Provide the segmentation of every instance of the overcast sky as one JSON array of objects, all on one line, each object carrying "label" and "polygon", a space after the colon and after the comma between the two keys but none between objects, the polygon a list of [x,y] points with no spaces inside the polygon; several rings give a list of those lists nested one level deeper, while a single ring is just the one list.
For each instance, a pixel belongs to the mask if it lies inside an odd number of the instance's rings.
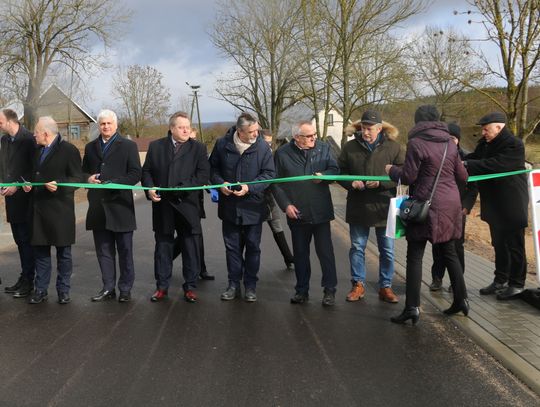
[{"label": "overcast sky", "polygon": [[[210,40],[208,34],[212,27],[215,5],[218,0],[123,0],[135,12],[122,40],[117,42],[109,54],[109,64],[127,66],[132,64],[151,65],[164,74],[165,84],[170,90],[173,109],[177,108],[181,97],[186,98],[190,91],[185,82],[202,86],[199,103],[203,122],[234,120],[235,110],[225,102],[218,100],[214,90],[217,76],[232,69],[228,61],[222,59]],[[466,10],[467,6],[466,1],[458,0],[435,0],[427,12],[410,20],[403,29],[405,32],[422,31],[426,24],[446,26],[453,25],[464,30],[470,30],[466,23],[467,17],[453,16],[453,9]],[[119,106],[119,101],[113,98],[111,92],[113,71],[107,71],[89,80],[91,98],[87,102],[88,110],[95,114],[102,108],[114,108]]]}]

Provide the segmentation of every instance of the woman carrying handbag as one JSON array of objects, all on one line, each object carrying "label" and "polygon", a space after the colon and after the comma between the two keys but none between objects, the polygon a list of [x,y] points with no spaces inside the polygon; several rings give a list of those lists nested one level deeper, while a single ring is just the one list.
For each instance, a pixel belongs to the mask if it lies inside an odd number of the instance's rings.
[{"label": "woman carrying handbag", "polygon": [[452,306],[443,313],[450,315],[460,312],[468,316],[469,307],[462,269],[455,247],[454,240],[459,238],[462,232],[461,205],[458,184],[464,184],[467,179],[467,173],[460,159],[456,145],[450,142],[450,135],[446,124],[439,121],[439,113],[434,105],[425,105],[419,107],[415,113],[415,125],[409,133],[405,162],[403,166],[386,165],[386,171],[392,180],[409,185],[410,197],[419,202],[430,201],[426,219],[419,222],[412,220],[407,223],[406,302],[405,308],[401,314],[391,318],[392,322],[402,324],[410,319],[414,326],[419,320],[420,291],[422,278],[422,261],[427,241],[440,244],[446,266],[450,276],[454,298]]}]

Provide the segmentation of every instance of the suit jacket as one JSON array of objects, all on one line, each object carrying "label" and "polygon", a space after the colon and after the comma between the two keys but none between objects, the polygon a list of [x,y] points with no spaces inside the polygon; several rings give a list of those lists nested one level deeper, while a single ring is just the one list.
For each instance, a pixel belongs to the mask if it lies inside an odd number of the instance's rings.
[{"label": "suit jacket", "polygon": [[[100,137],[86,145],[82,166],[85,180],[91,175],[99,173],[101,181],[130,185],[136,185],[141,179],[141,165],[137,146],[133,141],[123,138],[118,132],[115,139],[107,150],[104,157],[102,151]],[[86,220],[86,230],[108,230],[114,232],[128,232],[136,229],[136,220],[132,190],[88,189],[88,196],[89,205]]]},{"label": "suit jacket", "polygon": [[[15,140],[11,143],[9,135],[4,135],[0,141],[0,181],[4,183],[17,182],[22,182],[21,176],[26,180],[30,180],[32,173],[32,161],[36,148],[36,144],[32,133],[21,125],[15,137]],[[28,222],[30,196],[21,189],[20,187],[15,194],[5,198],[7,221],[12,223]]]},{"label": "suit jacket", "polygon": [[[188,187],[208,184],[210,168],[208,163],[206,145],[190,138],[175,156],[171,133],[167,137],[151,142],[147,154],[143,167],[142,178],[142,185],[146,187],[175,187],[179,186]],[[200,219],[200,191],[194,191],[181,191],[161,192],[162,201],[158,202],[152,202],[152,210],[153,230],[158,233],[171,234],[175,232],[175,219],[179,219],[184,227],[193,234],[202,234]]]},{"label": "suit jacket", "polygon": [[[33,188],[31,192],[32,200],[32,213],[31,222],[32,230],[31,245],[68,246],[75,242],[75,231],[74,188],[66,187],[58,187],[57,191],[53,192],[48,191],[44,186],[38,186]],[[50,147],[50,151],[41,164],[40,159],[42,146],[36,150],[33,162],[33,175],[31,179],[34,182],[46,182],[55,181],[59,183],[77,183],[82,181],[80,153],[76,147],[63,140],[59,134]]]}]

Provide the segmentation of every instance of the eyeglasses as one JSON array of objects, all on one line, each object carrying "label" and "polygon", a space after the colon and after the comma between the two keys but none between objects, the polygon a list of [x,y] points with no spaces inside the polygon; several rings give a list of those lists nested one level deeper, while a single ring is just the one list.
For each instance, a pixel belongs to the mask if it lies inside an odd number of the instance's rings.
[{"label": "eyeglasses", "polygon": [[298,134],[299,137],[306,138],[316,138],[317,134],[315,133],[306,135]]}]

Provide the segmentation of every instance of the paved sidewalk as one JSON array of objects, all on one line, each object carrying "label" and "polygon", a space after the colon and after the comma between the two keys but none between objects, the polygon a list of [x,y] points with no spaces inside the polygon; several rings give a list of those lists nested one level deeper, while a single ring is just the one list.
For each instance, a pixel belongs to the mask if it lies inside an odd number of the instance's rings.
[{"label": "paved sidewalk", "polygon": [[[465,277],[471,310],[468,318],[461,316],[451,317],[456,324],[474,340],[537,393],[540,394],[540,311],[521,300],[505,302],[496,300],[495,296],[479,296],[479,290],[493,281],[494,264],[487,260],[470,252],[466,252],[466,264]],[[424,257],[423,270],[422,298],[441,310],[448,308],[452,301],[452,294],[444,290],[435,293],[428,291],[431,280],[431,247],[428,243]],[[338,186],[333,186],[332,193],[337,221],[346,227],[345,216],[346,191]],[[405,279],[406,251],[406,239],[398,239],[395,245],[395,253],[396,273]],[[378,253],[374,236],[371,236],[367,249],[374,253]],[[537,288],[536,280],[529,275],[526,288]],[[450,284],[448,275],[446,272],[444,285],[446,288]]]}]

